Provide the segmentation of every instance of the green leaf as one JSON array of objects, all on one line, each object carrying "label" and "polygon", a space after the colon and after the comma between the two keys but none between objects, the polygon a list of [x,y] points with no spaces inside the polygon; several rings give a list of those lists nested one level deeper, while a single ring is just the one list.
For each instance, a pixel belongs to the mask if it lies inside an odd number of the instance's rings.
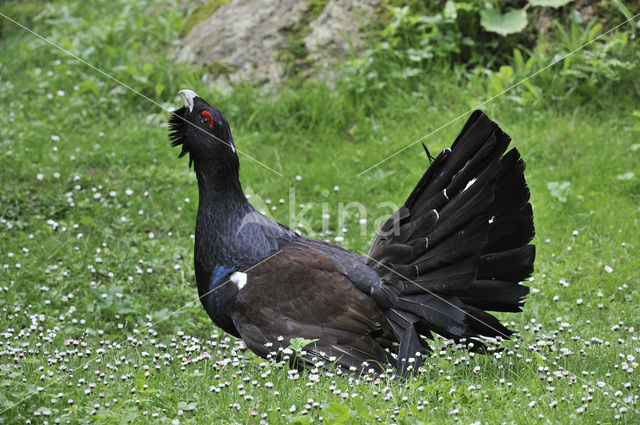
[{"label": "green leaf", "polygon": [[454,21],[457,17],[457,9],[455,3],[452,1],[447,1],[444,8],[443,13],[444,18],[454,19]]},{"label": "green leaf", "polygon": [[303,416],[297,416],[299,417],[291,418],[288,422],[292,425],[304,425],[309,424],[311,420],[309,417]]},{"label": "green leaf", "polygon": [[14,405],[13,404],[8,400],[6,396],[2,395],[4,394],[0,392],[0,407],[3,408],[7,408],[7,409]]},{"label": "green leaf", "polygon": [[525,12],[521,10],[511,10],[504,14],[494,9],[486,9],[481,12],[481,26],[487,31],[497,33],[504,36],[522,31],[527,26],[527,17]]},{"label": "green leaf", "polygon": [[502,66],[498,69],[503,79],[503,81],[508,82],[511,78],[513,76],[514,72],[513,68],[510,66]]},{"label": "green leaf", "polygon": [[503,91],[504,90],[500,76],[496,73],[494,73],[490,75],[489,79],[492,84],[498,93]]},{"label": "green leaf", "polygon": [[340,403],[333,403],[330,405],[324,407],[323,411],[332,419],[334,423],[344,423],[346,422],[355,416],[353,411],[352,411],[346,406]]},{"label": "green leaf", "polygon": [[526,80],[522,82],[522,83],[536,99],[540,97],[540,95],[538,91],[530,82]]},{"label": "green leaf", "polygon": [[627,19],[631,20],[633,17],[632,13],[629,10],[624,4],[621,0],[612,0],[612,2],[625,17]]},{"label": "green leaf", "polygon": [[143,372],[139,372],[136,374],[135,381],[135,388],[137,392],[142,392],[144,389],[144,385],[146,381],[146,379]]},{"label": "green leaf", "polygon": [[318,340],[319,339],[311,339],[311,340],[303,338],[294,338],[290,340],[290,342],[289,349],[296,351],[300,351],[306,346]]},{"label": "green leaf", "polygon": [[91,217],[87,215],[84,215],[80,217],[80,224],[85,225],[83,226],[94,228],[98,228],[97,224],[95,223]]},{"label": "green leaf", "polygon": [[628,172],[617,176],[617,179],[620,180],[629,180],[633,179],[634,175],[634,173],[632,172]]},{"label": "green leaf", "polygon": [[568,4],[569,3],[574,0],[530,0],[530,4],[533,6],[543,6],[557,8],[561,7]]},{"label": "green leaf", "polygon": [[547,187],[550,191],[552,196],[558,200],[563,203],[567,202],[567,196],[569,192],[569,188],[571,183],[567,181],[562,182],[548,182]]},{"label": "green leaf", "polygon": [[99,96],[100,89],[97,83],[93,81],[85,80],[80,82],[76,85],[79,87],[78,94],[89,92],[93,93],[95,96]]},{"label": "green leaf", "polygon": [[524,59],[520,50],[516,48],[513,52],[513,56],[515,65],[515,68],[521,71],[524,69],[525,65]]}]

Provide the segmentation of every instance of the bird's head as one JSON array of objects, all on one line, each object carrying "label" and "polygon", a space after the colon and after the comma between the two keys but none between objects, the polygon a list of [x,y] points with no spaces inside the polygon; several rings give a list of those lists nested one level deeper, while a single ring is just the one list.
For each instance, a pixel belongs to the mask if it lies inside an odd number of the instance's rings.
[{"label": "bird's head", "polygon": [[191,90],[180,90],[179,94],[182,99],[184,106],[173,112],[169,121],[170,139],[173,146],[183,145],[179,158],[188,153],[190,158],[189,167],[193,163],[214,166],[214,168],[238,168],[238,158],[229,125],[223,113],[218,109],[210,105]]}]

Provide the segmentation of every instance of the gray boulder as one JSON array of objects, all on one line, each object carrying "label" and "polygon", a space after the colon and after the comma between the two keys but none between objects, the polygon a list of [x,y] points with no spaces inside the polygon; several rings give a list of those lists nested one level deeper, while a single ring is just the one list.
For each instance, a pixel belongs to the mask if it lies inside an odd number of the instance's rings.
[{"label": "gray boulder", "polygon": [[303,63],[306,69],[328,69],[333,61],[344,58],[352,48],[358,49],[362,44],[362,27],[373,18],[378,0],[329,0],[322,10],[313,9],[308,1],[300,0],[233,0],[219,8],[208,18],[196,25],[188,35],[181,41],[176,53],[177,60],[204,66],[209,79],[216,79],[233,84],[242,81],[264,84],[277,84],[287,77],[287,73],[298,71],[290,65],[291,54],[286,55],[294,42],[296,44],[299,63]]}]

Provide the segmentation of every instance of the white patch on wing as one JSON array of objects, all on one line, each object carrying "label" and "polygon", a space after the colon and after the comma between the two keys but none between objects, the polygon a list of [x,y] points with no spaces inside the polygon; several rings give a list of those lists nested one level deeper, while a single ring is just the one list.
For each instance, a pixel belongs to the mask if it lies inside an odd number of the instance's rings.
[{"label": "white patch on wing", "polygon": [[230,280],[236,284],[239,290],[243,288],[247,282],[247,274],[245,273],[237,271],[230,275]]},{"label": "white patch on wing", "polygon": [[443,192],[444,197],[448,200],[449,200],[449,196],[448,198],[446,187]]},{"label": "white patch on wing", "polygon": [[465,191],[476,182],[476,180],[478,179],[474,178],[470,180],[467,184],[463,190],[463,192]]}]

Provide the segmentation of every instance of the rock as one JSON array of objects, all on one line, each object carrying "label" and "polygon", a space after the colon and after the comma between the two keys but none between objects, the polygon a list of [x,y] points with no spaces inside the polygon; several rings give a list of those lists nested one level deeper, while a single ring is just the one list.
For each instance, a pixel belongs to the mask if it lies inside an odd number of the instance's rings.
[{"label": "rock", "polygon": [[[177,60],[205,66],[210,79],[222,79],[232,84],[244,81],[262,84],[276,84],[281,82],[292,69],[291,61],[296,60],[312,68],[319,64],[326,66],[333,58],[346,56],[352,46],[358,48],[361,44],[361,28],[374,17],[374,8],[380,0],[329,0],[323,9],[313,8],[309,1],[295,0],[233,0],[219,8],[208,18],[196,25],[193,29],[181,42],[176,52]],[[289,51],[295,43],[295,54]]]},{"label": "rock", "polygon": [[361,28],[373,19],[378,1],[364,0],[331,0],[325,7],[322,12],[309,26],[312,31],[304,38],[306,46],[310,53],[311,58],[315,61],[324,61],[333,57],[342,57],[352,48],[357,49],[362,47]]},{"label": "rock", "polygon": [[308,6],[306,2],[293,0],[234,0],[219,8],[212,16],[196,25],[184,39],[177,55],[178,60],[203,65],[212,65],[218,68],[225,65],[231,82],[246,80],[259,82],[265,79],[277,83],[284,72],[275,60],[278,48],[282,46],[286,40],[285,30],[294,26],[302,17]]}]

